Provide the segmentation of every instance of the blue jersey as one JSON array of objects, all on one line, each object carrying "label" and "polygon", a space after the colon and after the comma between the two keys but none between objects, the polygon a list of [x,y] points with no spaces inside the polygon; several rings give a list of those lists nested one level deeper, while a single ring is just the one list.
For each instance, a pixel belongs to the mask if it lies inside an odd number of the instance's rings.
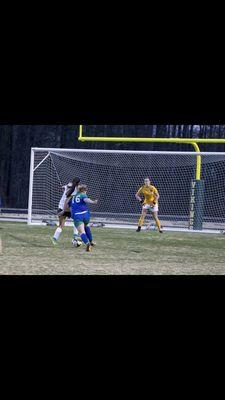
[{"label": "blue jersey", "polygon": [[72,199],[70,200],[69,205],[71,209],[71,214],[73,219],[78,215],[84,214],[89,211],[88,207],[85,201],[83,201],[89,197],[86,194],[79,192],[75,195],[74,195]]}]

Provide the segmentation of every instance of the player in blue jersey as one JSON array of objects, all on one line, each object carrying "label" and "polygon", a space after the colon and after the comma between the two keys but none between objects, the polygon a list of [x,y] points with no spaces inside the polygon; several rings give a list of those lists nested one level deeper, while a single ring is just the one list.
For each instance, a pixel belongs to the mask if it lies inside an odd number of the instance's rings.
[{"label": "player in blue jersey", "polygon": [[78,192],[74,195],[72,197],[68,203],[70,207],[71,211],[71,215],[74,221],[74,224],[78,231],[82,240],[86,246],[86,251],[89,252],[91,251],[91,247],[94,246],[92,234],[90,227],[90,212],[87,204],[97,204],[99,200],[91,200],[87,195],[87,190],[88,190],[87,186],[82,184],[78,186]]}]

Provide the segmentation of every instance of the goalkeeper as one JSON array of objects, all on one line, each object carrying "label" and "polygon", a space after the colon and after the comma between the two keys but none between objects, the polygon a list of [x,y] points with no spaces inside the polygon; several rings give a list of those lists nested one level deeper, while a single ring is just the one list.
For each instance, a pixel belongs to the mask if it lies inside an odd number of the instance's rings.
[{"label": "goalkeeper", "polygon": [[[146,218],[148,210],[150,211],[160,233],[164,233],[163,232],[160,221],[158,218],[158,205],[159,195],[158,191],[155,187],[151,185],[151,182],[149,178],[144,179],[144,185],[139,189],[135,196],[138,201],[142,204],[142,214],[139,220],[137,232],[140,232]],[[143,201],[141,196],[145,197]]]}]

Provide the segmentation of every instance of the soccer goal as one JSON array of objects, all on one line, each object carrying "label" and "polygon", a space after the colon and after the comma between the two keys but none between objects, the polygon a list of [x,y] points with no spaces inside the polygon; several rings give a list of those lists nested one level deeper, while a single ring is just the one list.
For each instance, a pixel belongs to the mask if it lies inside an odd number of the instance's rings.
[{"label": "soccer goal", "polygon": [[[38,223],[48,219],[56,221],[58,204],[63,192],[62,187],[72,180],[74,176],[79,176],[82,182],[88,185],[90,197],[99,199],[98,205],[91,208],[92,219],[96,222],[102,222],[108,224],[115,224],[119,226],[136,225],[140,216],[141,210],[140,204],[135,200],[135,194],[143,184],[146,177],[150,177],[152,184],[157,187],[160,195],[159,204],[159,217],[164,227],[174,230],[193,230],[197,231],[207,229],[216,231],[225,230],[225,153],[166,152],[117,151],[70,149],[57,149],[31,148],[31,155],[28,218],[28,224]],[[198,165],[201,156],[201,171],[196,179],[196,169]]]}]

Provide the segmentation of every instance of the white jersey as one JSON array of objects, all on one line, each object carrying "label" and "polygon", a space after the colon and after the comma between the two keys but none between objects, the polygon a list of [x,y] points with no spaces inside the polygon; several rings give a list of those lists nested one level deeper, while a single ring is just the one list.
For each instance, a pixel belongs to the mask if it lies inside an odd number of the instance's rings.
[{"label": "white jersey", "polygon": [[[71,188],[67,185],[66,184],[65,189],[63,195],[59,203],[58,208],[62,210],[64,209],[65,202],[67,197],[66,196],[67,191]],[[75,188],[74,192],[71,194],[74,195],[78,192],[78,188]]]}]

